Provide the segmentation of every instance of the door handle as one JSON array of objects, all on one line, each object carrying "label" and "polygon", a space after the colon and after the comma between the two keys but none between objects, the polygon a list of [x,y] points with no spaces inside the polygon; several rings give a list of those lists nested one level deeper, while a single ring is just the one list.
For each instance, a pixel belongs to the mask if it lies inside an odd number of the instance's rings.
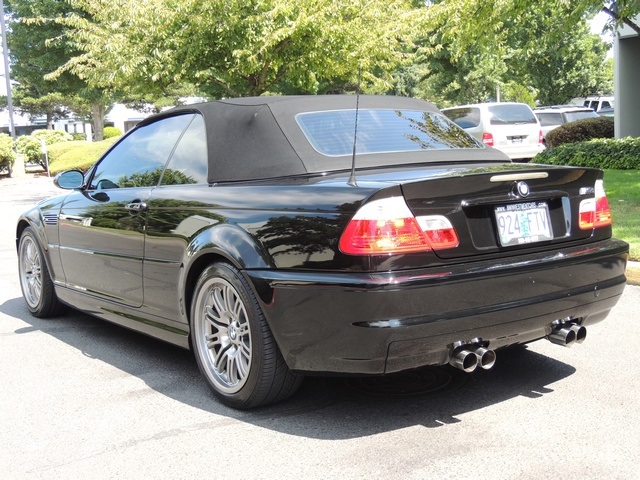
[{"label": "door handle", "polygon": [[144,212],[148,210],[148,205],[144,202],[134,201],[134,202],[126,204],[125,209],[133,213],[139,213]]}]

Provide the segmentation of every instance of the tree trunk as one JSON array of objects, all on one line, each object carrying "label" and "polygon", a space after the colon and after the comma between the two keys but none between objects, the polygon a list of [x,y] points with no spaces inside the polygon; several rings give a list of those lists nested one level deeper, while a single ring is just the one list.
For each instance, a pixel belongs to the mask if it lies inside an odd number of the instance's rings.
[{"label": "tree trunk", "polygon": [[104,139],[104,124],[105,106],[98,102],[94,102],[91,109],[92,111],[93,137],[94,141],[99,141]]},{"label": "tree trunk", "polygon": [[51,113],[49,112],[47,112],[46,117],[46,121],[47,127],[45,127],[49,130],[53,130],[54,128],[53,121],[53,117]]}]

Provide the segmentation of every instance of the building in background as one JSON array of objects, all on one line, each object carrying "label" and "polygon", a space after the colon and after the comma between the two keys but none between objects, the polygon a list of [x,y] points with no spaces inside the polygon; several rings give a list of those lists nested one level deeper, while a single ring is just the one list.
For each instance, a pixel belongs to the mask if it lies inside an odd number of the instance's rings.
[{"label": "building in background", "polygon": [[[640,90],[637,85],[640,79],[640,35],[628,26],[624,26],[615,34],[614,51],[614,87],[616,99],[614,114],[615,128],[615,137],[620,138],[631,136],[640,137]],[[640,25],[640,15],[634,18],[633,22]]]}]

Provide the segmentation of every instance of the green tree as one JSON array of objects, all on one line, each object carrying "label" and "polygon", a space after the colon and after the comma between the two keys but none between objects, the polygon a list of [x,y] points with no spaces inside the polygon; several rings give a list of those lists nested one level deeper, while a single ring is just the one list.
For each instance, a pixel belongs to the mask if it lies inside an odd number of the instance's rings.
[{"label": "green tree", "polygon": [[[546,35],[551,41],[573,30],[577,24],[589,16],[601,11],[608,13],[611,18],[609,29],[626,25],[640,33],[640,28],[634,18],[640,13],[640,0],[619,0],[603,2],[599,0],[540,0],[533,2],[526,0],[430,0],[428,19],[432,32],[444,32],[443,41],[448,45],[454,59],[462,56],[469,47],[485,49],[500,48],[506,44],[505,40],[510,34],[510,25],[532,19],[526,15],[534,9],[542,12],[547,11],[549,15],[555,16],[555,24],[557,28],[546,30]],[[437,49],[438,45],[431,45],[431,49]]]},{"label": "green tree", "polygon": [[65,107],[84,85],[74,74],[66,73],[55,80],[45,80],[44,76],[68,60],[74,54],[74,49],[65,38],[59,25],[51,24],[41,25],[36,28],[21,21],[21,19],[45,14],[61,14],[68,9],[68,5],[54,0],[10,0],[5,3],[9,21],[7,38],[11,60],[11,76],[18,84],[14,94],[16,106],[19,110],[31,115],[46,115],[47,125],[51,129],[54,121],[67,116],[70,111]]},{"label": "green tree", "polygon": [[189,84],[212,97],[255,95],[287,91],[314,92],[342,87],[353,82],[361,67],[365,91],[385,91],[390,87],[393,72],[408,59],[407,51],[416,33],[424,27],[425,8],[417,9],[408,0],[373,0],[366,2],[347,0],[301,0],[294,2],[286,0],[152,0],[133,2],[126,0],[73,0],[73,5],[83,11],[84,15],[72,14],[56,19],[69,28],[68,34],[80,51],[50,77],[54,78],[66,72],[74,73],[95,88],[119,88],[125,96],[136,97],[149,93],[156,94],[178,84]]},{"label": "green tree", "polygon": [[518,56],[527,67],[527,71],[521,73],[537,91],[539,102],[545,105],[549,105],[565,103],[575,97],[584,96],[597,92],[603,92],[608,93],[613,91],[613,65],[611,60],[607,62],[606,57],[609,46],[597,35],[590,34],[585,20],[575,25],[574,30],[558,37],[555,41],[551,42],[542,36],[540,40],[538,52],[521,49]]},{"label": "green tree", "polygon": [[536,100],[546,104],[564,103],[572,98],[597,91],[612,91],[612,68],[605,58],[609,46],[598,36],[589,33],[584,5],[580,14],[568,3],[545,0],[535,3],[464,0],[449,0],[436,3],[429,8],[429,21],[432,33],[424,38],[419,53],[423,64],[419,82],[413,86],[413,93],[430,98],[441,106],[495,100],[499,90],[502,100],[520,101],[531,104]]},{"label": "green tree", "polygon": [[112,103],[112,91],[93,88],[72,72],[67,71],[55,76],[48,75],[67,62],[79,53],[74,41],[68,34],[68,27],[58,22],[44,20],[83,13],[65,0],[8,0],[6,9],[9,20],[9,26],[7,38],[11,60],[11,71],[13,80],[19,84],[15,90],[16,108],[33,116],[46,115],[48,129],[53,128],[53,122],[72,113],[85,115],[92,120],[95,139],[101,139],[106,105]]}]

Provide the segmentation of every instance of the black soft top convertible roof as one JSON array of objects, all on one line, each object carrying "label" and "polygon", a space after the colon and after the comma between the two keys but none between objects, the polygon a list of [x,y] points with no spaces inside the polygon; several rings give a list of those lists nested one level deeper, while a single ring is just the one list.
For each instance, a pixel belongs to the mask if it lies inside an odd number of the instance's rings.
[{"label": "black soft top convertible roof", "polygon": [[[268,178],[351,169],[351,156],[329,157],[320,153],[313,148],[296,122],[296,115],[305,112],[356,109],[356,95],[305,96],[244,97],[176,107],[172,109],[144,120],[140,125],[144,125],[162,117],[191,112],[203,115],[206,124],[209,165],[208,170],[209,183]],[[356,162],[357,168],[439,161],[505,161],[505,157],[491,149],[452,149],[448,150],[369,154],[358,156]],[[440,112],[431,102],[411,98],[392,96],[370,96],[362,95],[359,99],[359,109],[372,108]]]}]

